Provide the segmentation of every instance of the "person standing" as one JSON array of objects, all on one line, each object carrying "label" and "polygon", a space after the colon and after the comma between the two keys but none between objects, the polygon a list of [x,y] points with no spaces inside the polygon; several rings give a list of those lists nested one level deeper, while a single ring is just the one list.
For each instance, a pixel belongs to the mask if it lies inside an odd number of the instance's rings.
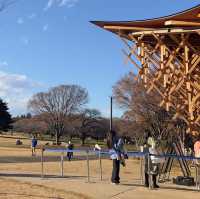
[{"label": "person standing", "polygon": [[67,152],[67,155],[68,161],[71,161],[72,156],[73,158],[73,154],[72,150],[74,149],[74,145],[70,142],[72,141],[69,141],[67,147],[68,150],[71,150]]},{"label": "person standing", "polygon": [[115,131],[111,130],[109,133],[107,141],[108,148],[110,149],[110,154],[111,154],[110,158],[112,159],[113,163],[113,167],[112,171],[111,182],[114,184],[118,184],[120,183],[120,179],[119,175],[120,171],[120,165],[121,163],[124,167],[125,165],[125,156],[126,158],[128,157],[124,149],[124,143],[123,139],[118,137]]},{"label": "person standing", "polygon": [[[196,158],[200,158],[200,134],[199,134],[195,143],[194,144],[194,150],[195,156]],[[200,162],[198,161],[195,163],[200,164]]]},{"label": "person standing", "polygon": [[36,138],[34,135],[31,141],[31,148],[32,156],[35,156],[36,155],[36,151],[37,143],[38,143]]},{"label": "person standing", "polygon": [[[159,164],[161,160],[161,159],[155,156],[150,156],[149,165],[148,162],[148,154],[157,155],[158,155],[158,152],[156,148],[156,143],[153,137],[152,136],[150,131],[146,131],[147,133],[147,135],[145,139],[144,147],[144,151],[142,151],[146,154],[145,157],[145,182],[144,186],[147,187],[149,187],[149,175],[152,175],[153,187],[154,188],[159,188],[158,184],[157,183],[157,178],[159,170]],[[150,165],[150,169],[149,167]]]},{"label": "person standing", "polygon": [[145,181],[144,185],[145,187],[149,187],[149,176],[148,171],[149,173],[148,169],[149,171],[148,166],[148,161],[149,147],[147,143],[147,140],[145,140],[143,148],[143,152],[145,153],[144,162],[144,167]]},{"label": "person standing", "polygon": [[153,185],[153,188],[159,188],[159,185],[157,183],[157,177],[159,173],[159,165],[161,162],[161,158],[156,157],[157,154],[158,156],[158,152],[155,140],[152,137],[152,141],[151,139],[150,143],[147,143],[150,145],[149,152],[152,155],[150,156],[151,162],[151,166],[150,169],[151,167],[150,171],[152,176]]},{"label": "person standing", "polygon": [[197,171],[197,185],[199,190],[200,188],[200,134],[199,134],[195,143],[194,144],[194,148],[195,158],[197,158],[199,158],[194,160],[196,161],[194,161]]}]

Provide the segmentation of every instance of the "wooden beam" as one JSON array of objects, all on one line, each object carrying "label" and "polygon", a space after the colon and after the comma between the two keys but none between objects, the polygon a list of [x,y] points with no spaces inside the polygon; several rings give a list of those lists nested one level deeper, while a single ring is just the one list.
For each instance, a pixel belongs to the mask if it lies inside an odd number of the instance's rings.
[{"label": "wooden beam", "polygon": [[191,33],[198,32],[196,33],[200,32],[200,29],[194,28],[190,29],[178,28],[168,28],[164,29],[160,29],[156,30],[144,31],[133,32],[132,35],[137,36],[144,34],[145,35],[152,35],[152,33],[159,34],[169,34],[167,35],[171,34],[186,33]]},{"label": "wooden beam", "polygon": [[165,21],[164,25],[165,23],[165,26],[198,26],[196,27],[200,26],[200,23],[198,22],[183,21],[171,20],[167,20],[169,21]]},{"label": "wooden beam", "polygon": [[130,53],[129,55],[125,50],[122,49],[122,51],[124,54],[133,65],[135,65],[137,69],[141,70],[141,66],[140,66],[130,57]]},{"label": "wooden beam", "polygon": [[189,70],[189,73],[192,73],[193,71],[199,63],[200,61],[200,57],[198,57],[194,63],[193,65],[192,62]]},{"label": "wooden beam", "polygon": [[148,28],[140,27],[126,26],[121,26],[115,25],[117,26],[113,25],[105,25],[104,28],[110,30],[131,30],[140,31],[144,30],[142,31],[149,30],[154,30],[156,29]]},{"label": "wooden beam", "polygon": [[[141,64],[138,76],[142,77],[143,84],[146,86],[148,94],[152,90],[156,91],[162,98],[160,105],[164,107],[169,111],[171,107],[175,112],[176,116],[184,118],[187,121],[191,128],[200,123],[200,118],[199,114],[200,110],[200,99],[199,95],[200,89],[200,70],[199,66],[200,62],[200,48],[194,48],[194,41],[191,41],[193,35],[189,34],[192,31],[186,32],[185,31],[171,35],[169,30],[168,34],[164,35],[154,31],[147,31],[151,34],[151,39],[155,43],[146,43],[145,40],[150,37],[145,37],[144,31],[137,35],[133,33],[126,34],[135,46],[133,47],[125,40],[127,46],[131,53],[127,54],[129,59],[138,69],[138,63],[133,60],[131,61],[131,55],[135,56],[140,62]],[[193,33],[198,33],[200,36],[200,29],[196,29]],[[173,46],[167,42],[173,42]]]},{"label": "wooden beam", "polygon": [[124,43],[126,44],[130,51],[130,56],[133,54],[139,61],[141,59],[137,53],[136,50],[137,50],[137,46],[135,45],[132,47],[129,45],[127,41],[123,38],[121,38]]},{"label": "wooden beam", "polygon": [[184,59],[185,71],[186,76],[187,75],[189,71],[189,49],[187,45],[185,45],[184,48]]}]

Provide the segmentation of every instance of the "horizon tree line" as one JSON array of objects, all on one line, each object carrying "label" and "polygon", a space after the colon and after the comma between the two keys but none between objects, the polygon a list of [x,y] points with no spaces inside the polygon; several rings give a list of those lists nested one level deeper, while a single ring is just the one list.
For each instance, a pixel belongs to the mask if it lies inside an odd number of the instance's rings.
[{"label": "horizon tree line", "polygon": [[[59,141],[62,136],[68,136],[69,138],[80,137],[83,146],[87,137],[92,137],[96,139],[105,139],[108,131],[109,131],[109,119],[102,117],[99,110],[86,108],[88,101],[88,91],[84,88],[78,85],[60,85],[49,89],[49,91],[37,93],[31,97],[28,103],[29,113],[14,118],[13,129],[17,131],[21,131],[30,134],[40,132],[44,134],[48,134],[55,138],[55,144],[59,144]],[[165,110],[158,106],[158,96],[153,93],[147,94],[144,87],[135,79],[135,75],[132,73],[128,73],[113,86],[113,95],[116,103],[124,112],[122,118],[113,118],[113,124],[114,128],[120,135],[134,143],[138,146],[142,144],[145,133],[145,129],[149,129],[155,138],[161,142],[165,141],[166,143],[177,131],[175,130],[184,131],[185,126],[183,121],[175,121],[178,123],[175,126],[171,124],[172,118],[170,112],[166,112]],[[11,121],[9,121],[9,128],[11,128]]]}]

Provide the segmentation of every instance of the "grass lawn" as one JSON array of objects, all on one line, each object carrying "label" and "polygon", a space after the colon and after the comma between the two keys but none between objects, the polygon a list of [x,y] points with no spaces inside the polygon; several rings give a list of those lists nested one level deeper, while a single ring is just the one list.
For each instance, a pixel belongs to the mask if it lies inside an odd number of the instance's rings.
[{"label": "grass lawn", "polygon": [[[5,134],[0,134],[0,146],[4,147],[25,148],[30,148],[31,144],[31,138],[29,135],[21,133],[13,133],[13,135],[12,135],[9,133],[3,133]],[[104,149],[108,148],[107,147],[105,142],[101,140],[87,139],[86,138],[85,144],[83,147],[81,144],[81,140],[78,138],[74,138],[73,137],[72,142],[74,145],[75,149],[86,147],[87,148],[92,148],[96,145],[94,144],[98,144]],[[61,144],[62,145],[58,146],[53,145],[54,139],[49,136],[46,135],[41,138],[43,139],[38,139],[39,148],[42,145],[46,145],[44,144],[49,143],[48,147],[59,148],[64,148],[66,145],[69,139],[67,138],[61,138]],[[137,149],[136,148],[134,145],[126,145],[127,150],[133,151]],[[19,139],[21,140],[23,144],[21,145],[16,145],[16,140]]]}]

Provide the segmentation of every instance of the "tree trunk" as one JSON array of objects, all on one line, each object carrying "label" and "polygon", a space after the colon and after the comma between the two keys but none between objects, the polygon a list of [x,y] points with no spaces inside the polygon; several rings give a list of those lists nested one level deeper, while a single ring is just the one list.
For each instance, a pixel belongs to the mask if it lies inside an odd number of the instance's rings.
[{"label": "tree trunk", "polygon": [[56,130],[55,139],[55,144],[58,145],[59,140],[58,131],[59,130]]},{"label": "tree trunk", "polygon": [[59,140],[61,136],[62,135],[63,135],[64,130],[62,122],[61,124],[57,124],[56,129],[55,127],[55,131],[56,135],[55,133],[56,139],[56,145],[57,145],[61,144],[59,142]]},{"label": "tree trunk", "polygon": [[84,136],[81,137],[82,146],[86,145],[85,144],[85,141],[86,137]]},{"label": "tree trunk", "polygon": [[139,146],[137,138],[134,138],[136,147],[136,149],[139,149]]},{"label": "tree trunk", "polygon": [[72,135],[69,136],[71,141],[73,139],[73,135]]},{"label": "tree trunk", "polygon": [[55,137],[56,141],[55,139],[56,145],[59,145],[59,139],[61,135],[60,132],[60,128],[58,126],[55,130]]}]

